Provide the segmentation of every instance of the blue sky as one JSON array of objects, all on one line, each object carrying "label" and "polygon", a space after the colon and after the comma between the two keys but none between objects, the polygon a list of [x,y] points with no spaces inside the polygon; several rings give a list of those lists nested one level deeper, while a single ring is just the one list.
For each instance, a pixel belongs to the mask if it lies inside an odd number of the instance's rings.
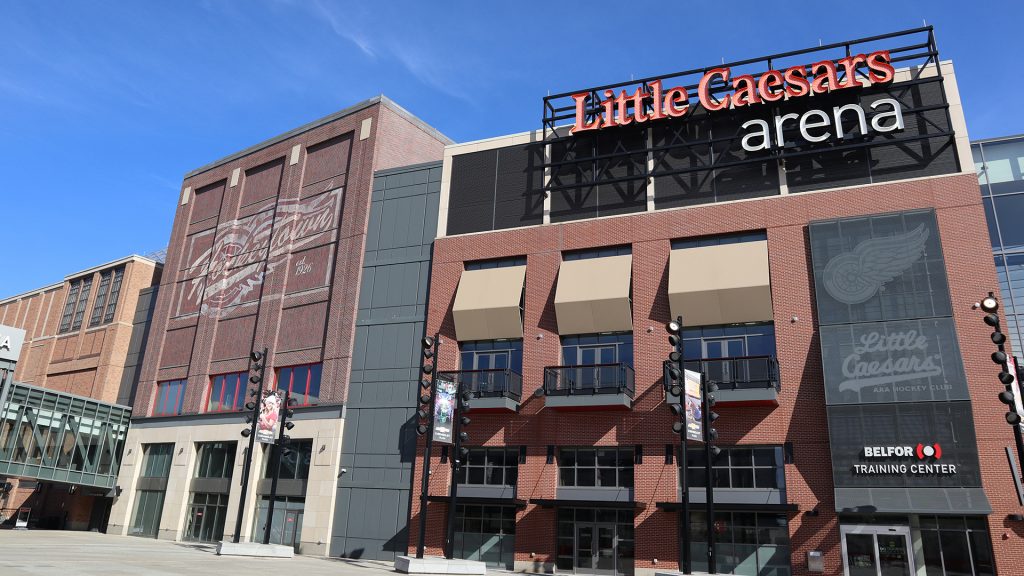
[{"label": "blue sky", "polygon": [[0,159],[5,273],[0,280],[0,298],[62,280],[66,274],[132,253],[147,253],[166,246],[183,173],[213,160],[382,92],[457,142],[538,128],[545,94],[707,65],[920,26],[923,19],[935,26],[941,55],[954,61],[972,139],[1024,133],[1018,40],[1024,20],[1024,2],[1010,1],[970,5],[963,2],[720,2],[701,9],[696,2],[358,2],[315,0],[68,2],[28,0],[4,2],[0,27]]}]

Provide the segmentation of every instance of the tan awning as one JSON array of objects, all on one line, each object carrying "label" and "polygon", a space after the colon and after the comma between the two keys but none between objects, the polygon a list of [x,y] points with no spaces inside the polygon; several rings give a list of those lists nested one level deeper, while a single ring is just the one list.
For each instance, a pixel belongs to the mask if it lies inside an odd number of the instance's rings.
[{"label": "tan awning", "polygon": [[509,267],[464,271],[461,276],[453,308],[453,313],[458,341],[485,340],[507,338],[523,338],[523,327],[520,306],[526,271],[526,266]]},{"label": "tan awning", "polygon": [[669,296],[672,317],[682,316],[684,326],[698,326],[763,321],[772,321],[773,315],[769,276],[767,241],[759,241],[672,250],[670,257]]},{"label": "tan awning", "polygon": [[563,261],[560,267],[555,298],[556,315],[559,334],[568,335],[632,330],[632,317],[630,301],[631,254],[607,257],[567,261]]}]

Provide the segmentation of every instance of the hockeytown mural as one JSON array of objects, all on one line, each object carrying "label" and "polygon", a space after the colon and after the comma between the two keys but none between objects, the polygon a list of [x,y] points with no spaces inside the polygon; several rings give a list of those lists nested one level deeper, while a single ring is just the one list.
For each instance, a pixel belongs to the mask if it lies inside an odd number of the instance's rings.
[{"label": "hockeytown mural", "polygon": [[178,307],[178,314],[195,312],[212,317],[223,317],[233,306],[259,300],[261,288],[267,277],[286,264],[289,253],[323,242],[323,234],[335,229],[338,224],[342,192],[342,188],[307,198],[280,199],[276,208],[220,224],[214,229],[196,235],[191,241],[190,256],[191,263],[188,269],[192,277],[182,295]]}]

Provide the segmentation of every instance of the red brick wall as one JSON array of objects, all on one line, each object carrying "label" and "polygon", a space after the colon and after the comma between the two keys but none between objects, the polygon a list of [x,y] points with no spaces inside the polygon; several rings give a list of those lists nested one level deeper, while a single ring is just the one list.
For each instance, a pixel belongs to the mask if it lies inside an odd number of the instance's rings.
[{"label": "red brick wall", "polygon": [[[838,522],[835,511],[820,354],[806,226],[809,221],[931,207],[936,209],[948,273],[955,320],[972,395],[984,486],[995,510],[989,519],[1000,573],[1013,573],[1015,560],[1024,552],[1023,527],[1009,527],[1005,517],[1020,511],[1002,450],[1013,441],[996,397],[1000,388],[988,356],[992,350],[987,328],[970,305],[997,284],[975,175],[957,175],[845,189],[439,239],[435,244],[427,331],[439,331],[445,341],[439,361],[440,369],[456,369],[458,360],[451,309],[464,261],[527,254],[522,406],[518,415],[478,414],[468,430],[471,445],[527,445],[529,461],[520,467],[517,498],[554,498],[557,466],[545,464],[546,445],[644,445],[644,462],[635,469],[636,499],[648,505],[636,514],[636,568],[668,567],[677,562],[676,514],[655,509],[654,502],[675,500],[676,468],[664,463],[664,444],[677,443],[661,390],[662,362],[670,352],[663,326],[668,319],[667,270],[671,238],[767,229],[781,389],[778,408],[721,407],[718,428],[722,444],[793,443],[795,463],[786,466],[787,498],[800,509],[790,515],[793,574],[806,574],[806,551],[824,550],[826,573],[841,573]],[[632,243],[634,351],[636,399],[633,411],[569,413],[544,410],[544,400],[531,395],[541,384],[543,367],[561,363],[553,300],[561,251],[622,243]],[[516,561],[555,561],[555,512],[530,505],[517,516]],[[428,540],[436,554],[443,542],[443,504],[431,504]],[[430,493],[446,495],[450,469],[434,462]],[[419,500],[413,495],[410,545],[417,541]],[[814,508],[821,513],[815,517],[804,514]]]}]

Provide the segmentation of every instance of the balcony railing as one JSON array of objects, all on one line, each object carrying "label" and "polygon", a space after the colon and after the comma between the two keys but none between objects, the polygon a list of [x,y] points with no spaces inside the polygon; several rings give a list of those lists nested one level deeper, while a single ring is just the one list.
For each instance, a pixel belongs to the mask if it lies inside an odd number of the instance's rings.
[{"label": "balcony railing", "polygon": [[522,391],[522,376],[510,369],[488,369],[486,370],[467,370],[452,372],[443,372],[438,374],[439,377],[448,378],[460,384],[476,398],[494,398],[503,397],[511,399],[517,402],[521,401]]},{"label": "balcony railing", "polygon": [[[716,383],[720,390],[743,390],[773,388],[780,389],[777,360],[774,356],[745,356],[728,358],[712,358],[685,361],[686,369],[703,372],[708,381]],[[665,361],[665,367],[667,372],[669,362]],[[665,379],[667,389],[669,379]]]},{"label": "balcony railing", "polygon": [[607,394],[625,394],[630,398],[634,398],[635,388],[635,379],[634,370],[631,366],[621,363],[546,367],[544,374],[544,390],[546,395],[553,396]]}]

